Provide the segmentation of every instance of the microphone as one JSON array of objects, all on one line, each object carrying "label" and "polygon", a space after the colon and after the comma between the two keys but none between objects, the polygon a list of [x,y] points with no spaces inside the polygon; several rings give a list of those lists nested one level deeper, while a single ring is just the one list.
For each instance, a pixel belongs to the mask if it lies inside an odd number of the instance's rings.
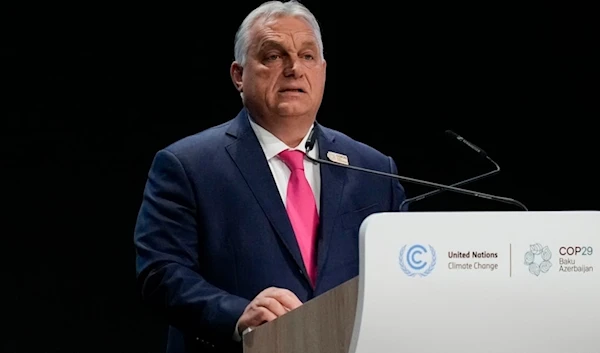
[{"label": "microphone", "polygon": [[[308,154],[313,148],[317,140],[316,130],[317,126],[316,123],[309,135],[305,146],[307,158],[314,163],[334,166],[386,177],[397,179],[401,181],[448,191],[499,202],[516,206],[526,211],[528,211],[527,207],[523,204],[515,199],[484,193],[474,191],[453,186],[446,185],[408,177],[355,166],[343,164],[323,159],[310,157]],[[476,146],[471,144],[478,153],[486,153]],[[460,141],[465,141],[464,139]]]},{"label": "microphone", "polygon": [[[489,157],[485,151],[474,144],[465,139],[461,136],[450,130],[446,130],[445,133],[457,140],[463,143],[468,147],[476,152],[485,158],[492,163],[495,167],[495,169],[486,173],[455,183],[450,186],[457,187],[477,181],[491,176],[500,173],[500,167],[494,160]],[[400,207],[400,210],[406,204],[422,200],[440,193],[446,190],[442,189],[438,189],[410,198],[404,200]]]},{"label": "microphone", "polygon": [[485,151],[474,144],[465,139],[451,130],[446,130],[446,133],[452,137],[463,143],[484,157],[487,157],[487,153]]}]

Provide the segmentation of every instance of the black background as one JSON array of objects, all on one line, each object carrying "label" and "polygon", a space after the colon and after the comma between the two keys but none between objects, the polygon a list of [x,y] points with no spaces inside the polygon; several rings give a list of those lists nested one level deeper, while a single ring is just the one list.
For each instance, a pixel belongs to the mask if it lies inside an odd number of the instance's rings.
[{"label": "black background", "polygon": [[[148,169],[156,151],[178,139],[234,117],[242,105],[229,77],[234,34],[245,15],[261,2],[249,2],[184,5],[59,5],[2,10],[0,130],[3,144],[2,173],[6,221],[2,229],[2,335],[2,352],[163,352],[165,327],[140,306],[135,284],[133,229]],[[444,136],[445,129],[452,129],[486,150],[503,168],[501,175],[472,186],[476,190],[517,198],[534,211],[600,209],[597,166],[598,66],[591,54],[597,46],[598,27],[592,20],[592,11],[577,4],[512,5],[491,3],[453,4],[351,3],[327,4],[305,1],[321,23],[328,67],[326,93],[318,120],[395,157],[401,174],[449,184],[491,169],[491,165],[470,150]],[[471,210],[515,210],[512,206],[446,193],[414,205],[414,211]],[[405,184],[409,197],[429,190]]]}]

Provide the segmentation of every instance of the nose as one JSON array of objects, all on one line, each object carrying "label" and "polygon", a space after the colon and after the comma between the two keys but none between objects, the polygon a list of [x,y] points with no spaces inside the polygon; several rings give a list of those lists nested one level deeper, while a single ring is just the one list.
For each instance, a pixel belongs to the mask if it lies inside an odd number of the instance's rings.
[{"label": "nose", "polygon": [[287,57],[287,59],[285,63],[284,72],[284,76],[287,77],[299,78],[303,76],[303,68],[300,59],[297,57],[292,55]]}]

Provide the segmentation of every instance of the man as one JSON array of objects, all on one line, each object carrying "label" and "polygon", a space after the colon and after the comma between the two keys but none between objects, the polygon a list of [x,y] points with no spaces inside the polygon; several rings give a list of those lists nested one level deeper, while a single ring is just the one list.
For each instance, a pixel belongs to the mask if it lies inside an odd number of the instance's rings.
[{"label": "man", "polygon": [[167,352],[191,352],[213,347],[222,351],[239,351],[242,332],[274,319],[358,275],[358,232],[362,221],[371,213],[397,211],[405,196],[403,189],[397,180],[310,162],[304,155],[308,135],[314,127],[316,142],[309,154],[314,157],[346,159],[353,165],[394,173],[397,169],[392,159],[342,134],[316,123],[316,116],[323,96],[326,67],[319,25],[308,9],[296,2],[268,2],[251,12],[241,25],[236,36],[235,60],[231,66],[231,77],[242,98],[244,107],[235,119],[179,141],[158,152],[151,166],[135,231],[138,276],[144,300],[159,310],[170,323]]}]

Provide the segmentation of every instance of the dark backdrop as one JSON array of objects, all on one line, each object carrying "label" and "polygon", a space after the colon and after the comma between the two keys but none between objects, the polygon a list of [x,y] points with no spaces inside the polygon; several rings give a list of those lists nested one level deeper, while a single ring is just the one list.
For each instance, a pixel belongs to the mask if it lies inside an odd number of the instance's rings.
[{"label": "dark backdrop", "polygon": [[[177,139],[232,118],[242,107],[228,75],[234,34],[243,17],[260,2],[246,1],[239,4],[226,3],[199,5],[141,4],[137,7],[76,5],[2,10],[1,72],[1,117],[3,198],[5,206],[2,239],[2,352],[162,352],[165,328],[140,306],[134,280],[133,228],[148,168],[156,151]],[[504,168],[500,175],[471,187],[478,190],[517,198],[534,210],[583,210],[600,208],[597,171],[598,65],[590,56],[598,41],[590,10],[562,3],[560,7],[493,4],[408,5],[396,2],[331,6],[305,1],[321,22],[328,63],[328,82],[319,121],[370,144],[395,158],[402,174],[449,184],[487,170],[491,166],[476,154],[444,136],[443,131],[451,128],[485,149]],[[413,206],[416,211],[463,210],[514,210],[511,206],[445,193]],[[410,197],[428,190],[412,185],[405,185]]]}]

